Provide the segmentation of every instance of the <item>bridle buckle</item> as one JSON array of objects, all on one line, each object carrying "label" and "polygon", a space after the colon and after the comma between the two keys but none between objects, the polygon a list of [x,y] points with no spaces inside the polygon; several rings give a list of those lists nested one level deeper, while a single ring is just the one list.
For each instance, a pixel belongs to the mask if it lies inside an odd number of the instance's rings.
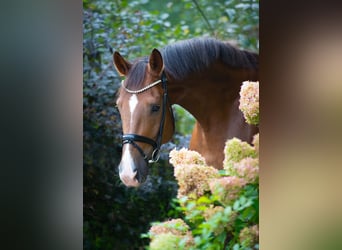
[{"label": "bridle buckle", "polygon": [[152,153],[151,158],[148,162],[150,163],[154,163],[158,161],[160,157],[160,149],[156,148]]}]

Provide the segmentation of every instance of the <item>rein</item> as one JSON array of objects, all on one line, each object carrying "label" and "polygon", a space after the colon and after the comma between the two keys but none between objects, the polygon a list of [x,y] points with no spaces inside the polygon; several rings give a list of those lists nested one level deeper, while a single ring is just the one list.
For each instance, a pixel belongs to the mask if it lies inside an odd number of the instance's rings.
[{"label": "rein", "polygon": [[[159,129],[156,140],[143,136],[135,134],[124,134],[122,137],[122,144],[130,144],[136,148],[145,160],[149,163],[153,163],[158,161],[160,156],[160,150],[163,132],[165,120],[167,101],[168,103],[167,79],[165,73],[163,72],[160,80],[154,82],[139,90],[130,90],[125,87],[122,80],[122,87],[129,93],[134,94],[138,94],[143,92],[155,86],[160,83],[162,84],[163,92],[162,115]],[[146,155],[142,149],[136,142],[140,142],[148,144],[153,147],[153,151],[150,158]],[[173,113],[171,108],[170,106],[169,108],[173,119]]]}]

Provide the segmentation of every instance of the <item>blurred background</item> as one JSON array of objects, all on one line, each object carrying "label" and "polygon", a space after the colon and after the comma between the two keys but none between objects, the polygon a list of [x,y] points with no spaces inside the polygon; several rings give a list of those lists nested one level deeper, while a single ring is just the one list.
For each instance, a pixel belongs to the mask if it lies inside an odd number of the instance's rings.
[{"label": "blurred background", "polygon": [[[165,216],[172,217],[172,208],[161,205],[157,211],[154,201],[146,202],[150,196],[169,205],[174,188],[169,167],[161,167],[157,176],[169,180],[167,196],[153,195],[153,188],[141,190],[142,196],[133,190],[123,188],[117,179],[116,166],[120,153],[118,120],[112,125],[104,125],[103,110],[108,111],[119,82],[114,70],[110,68],[100,77],[105,67],[112,67],[110,46],[131,58],[148,54],[153,47],[157,47],[179,37],[199,36],[218,32],[218,38],[237,41],[240,46],[253,49],[246,41],[258,37],[246,20],[255,15],[248,12],[250,2],[238,1],[196,1],[212,26],[211,30],[194,2],[178,1],[172,5],[155,3],[158,7],[149,12],[150,2],[104,1],[70,1],[43,0],[27,1],[15,0],[4,2],[1,7],[0,71],[1,75],[0,165],[1,169],[0,193],[1,249],[8,249],[107,249],[120,242],[125,250],[130,248],[125,243],[131,240],[133,248],[144,243],[140,236],[150,222]],[[263,0],[260,4],[260,114],[260,248],[264,250],[342,249],[341,149],[342,101],[341,79],[342,37],[341,33],[342,15],[341,0],[311,1]],[[133,37],[134,32],[144,35],[137,44],[127,42],[124,47],[119,35],[128,27],[132,27],[123,37]],[[169,21],[176,15],[184,16],[175,23]],[[148,25],[139,25],[138,19],[153,23]],[[150,32],[135,32],[143,27]],[[140,13],[148,13],[148,17],[142,18]],[[155,192],[163,189],[161,183]],[[152,190],[147,196],[143,190]],[[169,22],[169,28],[161,25]],[[131,207],[140,202],[144,205]]]},{"label": "blurred background", "polygon": [[119,180],[117,167],[121,157],[121,138],[122,134],[120,116],[115,106],[116,96],[121,80],[113,65],[112,57],[113,51],[118,51],[126,58],[130,60],[150,54],[153,48],[160,48],[177,41],[197,37],[208,36],[231,42],[241,48],[259,52],[259,0],[240,1],[234,0],[209,1],[205,0],[162,1],[153,0],[125,1],[99,0],[83,0],[83,162],[83,188],[84,249],[141,249],[148,244],[148,238],[141,238],[141,234],[147,232],[152,222],[177,217],[178,212],[174,208],[172,199],[176,197],[177,187],[173,174],[173,168],[168,162],[168,152],[175,147],[187,147],[194,122],[193,117],[185,110],[178,106],[173,106],[175,117],[176,131],[172,141],[163,146],[162,159],[150,167],[150,174],[145,184],[138,189],[127,188]]}]

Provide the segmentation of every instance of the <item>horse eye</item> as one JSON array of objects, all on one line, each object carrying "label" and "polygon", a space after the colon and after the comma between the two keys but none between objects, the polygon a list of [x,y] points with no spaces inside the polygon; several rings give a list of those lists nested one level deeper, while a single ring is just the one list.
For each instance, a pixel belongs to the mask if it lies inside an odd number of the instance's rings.
[{"label": "horse eye", "polygon": [[160,108],[160,106],[158,105],[152,105],[151,110],[153,112],[158,112]]}]

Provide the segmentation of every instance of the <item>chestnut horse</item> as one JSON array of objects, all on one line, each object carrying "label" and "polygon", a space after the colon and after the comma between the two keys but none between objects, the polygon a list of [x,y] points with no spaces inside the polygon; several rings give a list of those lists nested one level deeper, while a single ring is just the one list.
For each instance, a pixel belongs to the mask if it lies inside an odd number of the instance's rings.
[{"label": "chestnut horse", "polygon": [[158,161],[160,145],[170,140],[174,132],[174,123],[171,105],[178,104],[190,112],[196,119],[189,148],[198,152],[205,158],[207,164],[218,169],[222,168],[224,157],[223,151],[226,140],[235,137],[250,143],[254,134],[258,133],[258,128],[245,122],[243,115],[239,109],[239,93],[242,82],[247,80],[258,81],[258,54],[238,49],[228,44],[215,39],[205,38],[197,38],[175,43],[167,46],[160,51],[154,48],[149,57],[141,58],[132,63],[128,62],[116,51],[113,56],[115,66],[119,74],[126,77],[120,89],[117,104],[122,119],[123,135],[123,151],[119,170],[120,178],[126,186],[138,186],[145,181],[148,171],[148,162]]}]

